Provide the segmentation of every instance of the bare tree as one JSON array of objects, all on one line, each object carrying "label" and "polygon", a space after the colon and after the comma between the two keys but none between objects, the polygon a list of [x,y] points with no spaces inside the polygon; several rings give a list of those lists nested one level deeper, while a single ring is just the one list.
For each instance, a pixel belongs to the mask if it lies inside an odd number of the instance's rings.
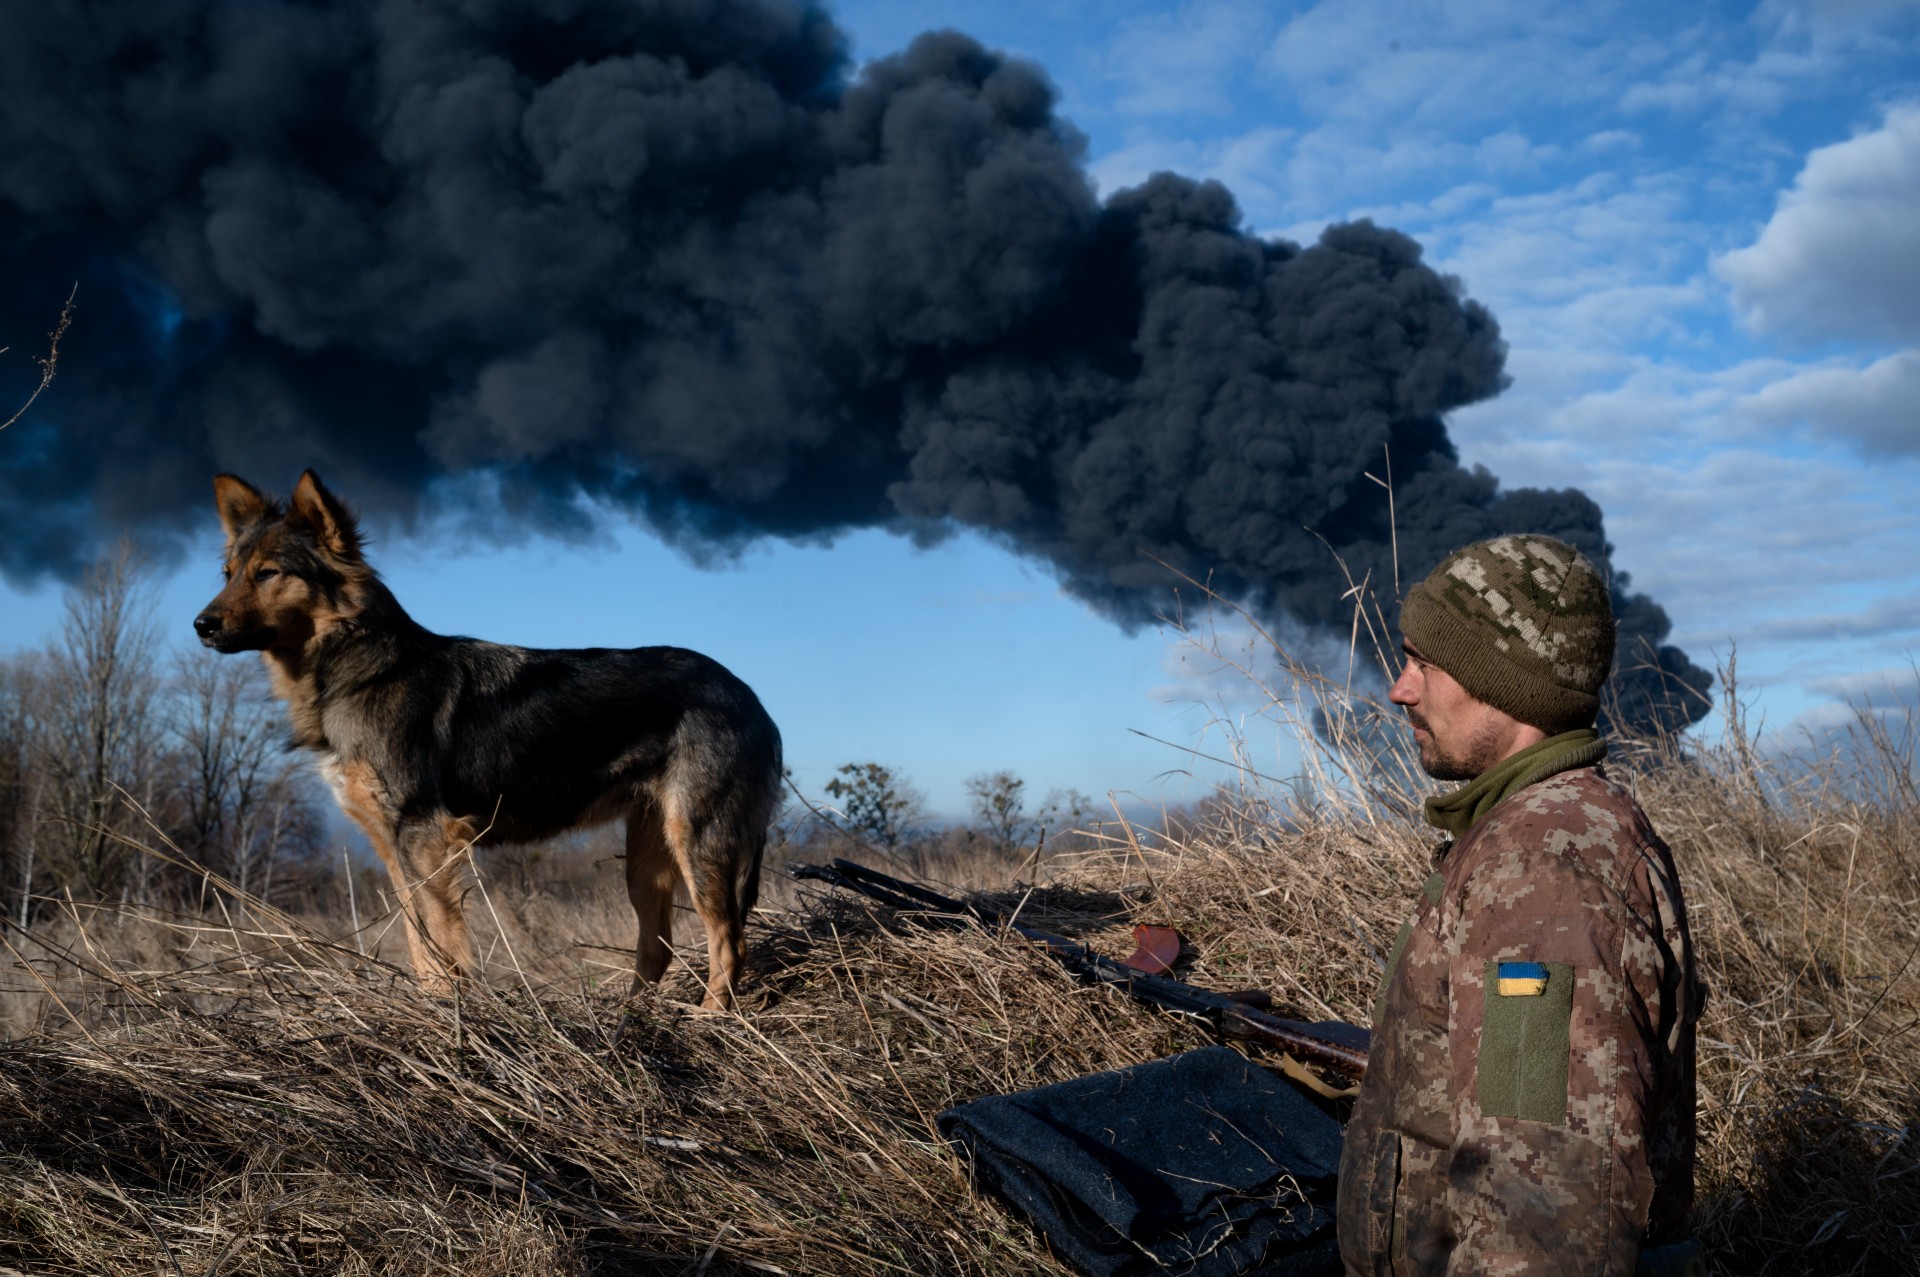
[{"label": "bare tree", "polygon": [[308,853],[320,822],[304,771],[286,749],[283,715],[270,699],[262,668],[255,662],[224,660],[191,648],[175,652],[167,724],[177,774],[173,781],[175,839],[181,848],[246,891],[266,898],[282,863]]},{"label": "bare tree", "polygon": [[1016,774],[1007,770],[976,774],[964,782],[972,807],[975,820],[997,851],[1008,853],[1026,840],[1029,826],[1025,811],[1025,781]]},{"label": "bare tree", "polygon": [[1093,802],[1087,795],[1071,787],[1050,789],[1034,821],[1036,829],[1046,838],[1049,849],[1059,848],[1059,840],[1084,829],[1094,813]]},{"label": "bare tree", "polygon": [[57,875],[62,886],[93,898],[127,889],[128,852],[119,834],[129,832],[132,821],[118,790],[122,788],[151,807],[157,795],[159,741],[153,706],[157,684],[157,639],[150,596],[131,546],[125,541],[95,564],[68,594],[57,641],[46,649],[28,708],[35,724],[30,764],[39,777],[45,872]]},{"label": "bare tree", "polygon": [[876,762],[844,763],[824,788],[826,793],[840,803],[841,815],[853,833],[891,851],[913,838],[926,823],[925,797],[902,773]]},{"label": "bare tree", "polygon": [[1044,837],[1051,845],[1056,838],[1074,831],[1087,822],[1093,811],[1091,800],[1075,789],[1050,789],[1036,814],[1029,815],[1026,808],[1026,782],[1014,772],[1003,770],[970,776],[965,783],[976,825],[997,850],[1005,854],[1032,845]]},{"label": "bare tree", "polygon": [[284,747],[282,720],[256,663],[218,661],[196,648],[174,654],[164,677],[150,594],[135,553],[123,543],[68,592],[61,626],[43,649],[0,661],[0,907],[25,926],[36,899],[69,891],[79,897],[147,900],[196,889],[201,875],[140,851],[140,845],[164,839],[253,895],[270,897],[282,871],[315,855],[324,829],[310,778]]},{"label": "bare tree", "polygon": [[25,925],[35,866],[37,823],[37,774],[31,766],[34,692],[34,656],[27,654],[0,662],[0,909]]}]

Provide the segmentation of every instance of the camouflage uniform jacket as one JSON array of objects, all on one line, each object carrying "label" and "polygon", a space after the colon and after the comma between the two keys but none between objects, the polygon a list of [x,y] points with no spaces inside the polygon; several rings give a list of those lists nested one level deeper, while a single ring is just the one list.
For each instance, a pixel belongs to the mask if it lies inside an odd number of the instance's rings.
[{"label": "camouflage uniform jacket", "polygon": [[1338,1228],[1343,1259],[1349,1274],[1539,1274],[1632,1277],[1641,1249],[1681,1240],[1687,1235],[1694,1154],[1694,1029],[1702,1000],[1671,853],[1627,792],[1595,766],[1563,772],[1512,794],[1436,857],[1437,869],[1395,947],[1375,1012],[1370,1062],[1347,1132],[1339,1185]]}]

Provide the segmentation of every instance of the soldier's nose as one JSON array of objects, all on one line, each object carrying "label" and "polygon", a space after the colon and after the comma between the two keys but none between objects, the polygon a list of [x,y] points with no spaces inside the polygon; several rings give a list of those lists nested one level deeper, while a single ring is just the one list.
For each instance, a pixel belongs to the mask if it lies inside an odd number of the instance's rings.
[{"label": "soldier's nose", "polygon": [[210,612],[203,612],[193,621],[193,627],[197,635],[204,640],[218,633],[223,627],[222,620],[217,614]]}]

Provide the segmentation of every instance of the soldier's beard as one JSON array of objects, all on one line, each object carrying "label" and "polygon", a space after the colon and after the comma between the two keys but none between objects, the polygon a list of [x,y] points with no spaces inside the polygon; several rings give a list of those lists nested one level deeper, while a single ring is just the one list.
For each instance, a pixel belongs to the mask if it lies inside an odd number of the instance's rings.
[{"label": "soldier's beard", "polygon": [[1426,719],[1410,709],[1407,716],[1411,724],[1428,732],[1425,741],[1419,744],[1419,759],[1422,769],[1435,780],[1468,781],[1476,778],[1500,760],[1503,743],[1500,723],[1486,721],[1478,722],[1462,740],[1441,742]]}]

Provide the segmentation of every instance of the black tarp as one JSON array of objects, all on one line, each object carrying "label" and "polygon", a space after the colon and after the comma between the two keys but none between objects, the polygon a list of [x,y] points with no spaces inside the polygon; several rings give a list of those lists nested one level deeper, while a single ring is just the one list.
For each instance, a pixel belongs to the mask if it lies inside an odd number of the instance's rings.
[{"label": "black tarp", "polygon": [[970,1157],[980,1185],[1032,1220],[1058,1256],[1093,1277],[1167,1273],[1184,1277],[1222,1277],[1250,1273],[1311,1277],[1339,1272],[1333,1225],[1333,1195],[1341,1148],[1341,1125],[1291,1084],[1226,1047],[1216,1046],[1034,1090],[977,1100],[939,1115],[939,1131]]}]

